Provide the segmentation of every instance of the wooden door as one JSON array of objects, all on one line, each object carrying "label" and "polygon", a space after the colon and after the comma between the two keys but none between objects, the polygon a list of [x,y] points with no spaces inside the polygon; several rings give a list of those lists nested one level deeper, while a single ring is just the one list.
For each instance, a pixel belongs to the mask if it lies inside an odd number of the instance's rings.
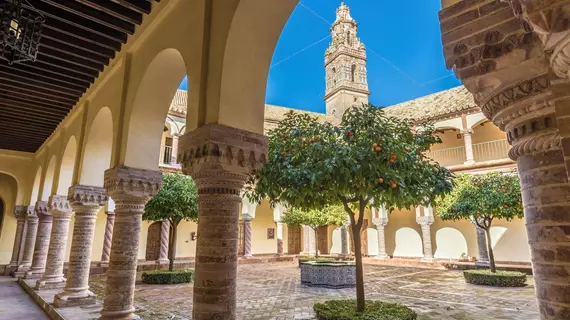
[{"label": "wooden door", "polygon": [[238,255],[244,255],[244,224],[243,220],[240,220],[239,222],[238,241]]},{"label": "wooden door", "polygon": [[317,229],[318,241],[318,249],[321,255],[322,254],[329,254],[329,250],[328,231],[328,226],[322,226]]},{"label": "wooden door", "polygon": [[148,230],[147,239],[145,259],[148,261],[154,261],[159,259],[160,255],[161,228],[162,222],[155,222],[150,225]]},{"label": "wooden door", "polygon": [[301,251],[301,227],[299,226],[287,226],[288,234],[288,253],[291,254],[299,254]]}]

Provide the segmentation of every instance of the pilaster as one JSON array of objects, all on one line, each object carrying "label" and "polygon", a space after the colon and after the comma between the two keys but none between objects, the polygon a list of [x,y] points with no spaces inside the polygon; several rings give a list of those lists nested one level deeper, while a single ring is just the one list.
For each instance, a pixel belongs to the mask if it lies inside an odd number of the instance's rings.
[{"label": "pilaster", "polygon": [[104,188],[95,186],[79,185],[75,185],[69,188],[68,199],[70,205],[75,213],[74,228],[70,252],[66,285],[63,291],[55,296],[54,301],[55,307],[66,307],[95,304],[96,300],[95,294],[90,291],[88,283],[91,263],[91,254],[95,231],[95,227],[97,215],[101,208],[107,201],[107,194]]},{"label": "pilaster", "polygon": [[146,170],[121,166],[105,171],[105,188],[114,201],[116,214],[113,232],[109,266],[106,273],[107,277],[104,304],[100,319],[134,319],[139,318],[135,315],[134,296],[138,253],[143,212],[146,204],[159,190],[162,185],[162,175],[161,171]]},{"label": "pilaster", "polygon": [[192,319],[197,320],[223,319],[232,320],[236,319],[236,285],[239,206],[242,201],[241,190],[252,172],[259,169],[266,158],[268,140],[265,136],[217,124],[209,124],[186,134],[180,138],[180,151],[178,157],[184,173],[192,176],[198,187],[198,231]]}]

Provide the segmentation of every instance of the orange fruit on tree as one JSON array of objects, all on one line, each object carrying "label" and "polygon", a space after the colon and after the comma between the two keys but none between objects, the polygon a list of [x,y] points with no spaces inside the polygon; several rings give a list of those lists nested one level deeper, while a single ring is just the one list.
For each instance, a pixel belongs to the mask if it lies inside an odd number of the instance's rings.
[{"label": "orange fruit on tree", "polygon": [[392,184],[391,187],[393,189],[397,188],[397,185],[396,184]]},{"label": "orange fruit on tree", "polygon": [[381,176],[378,180],[379,183],[383,183],[384,180]]},{"label": "orange fruit on tree", "polygon": [[373,145],[373,148],[377,148],[378,146],[377,142],[376,144],[375,142]]}]

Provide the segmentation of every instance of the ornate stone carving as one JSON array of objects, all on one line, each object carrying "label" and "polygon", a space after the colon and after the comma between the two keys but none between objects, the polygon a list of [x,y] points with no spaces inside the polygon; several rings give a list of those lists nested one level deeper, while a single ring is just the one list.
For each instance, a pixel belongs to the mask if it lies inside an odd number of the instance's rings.
[{"label": "ornate stone carving", "polygon": [[108,199],[107,192],[103,187],[80,185],[75,185],[69,188],[68,196],[68,200],[71,206],[75,207],[78,206],[95,206],[99,207],[104,206]]},{"label": "ornate stone carving", "polygon": [[421,225],[430,225],[434,223],[434,217],[432,216],[425,216],[421,217],[416,217],[416,222]]},{"label": "ornate stone carving", "polygon": [[35,213],[38,217],[40,220],[48,218],[45,216],[51,216],[51,215],[48,210],[48,201],[37,201],[35,207]]},{"label": "ornate stone carving", "polygon": [[[483,103],[482,111],[487,118],[493,119],[498,112],[503,110],[516,103],[534,96],[547,92],[550,87],[550,82],[547,74],[543,74],[536,77],[516,84],[503,90],[499,93],[491,97],[488,101]],[[526,112],[523,110],[525,113],[531,110],[532,106],[528,106]],[[518,114],[521,114],[519,110]]]},{"label": "ornate stone carving", "polygon": [[158,171],[140,169],[123,166],[119,166],[105,171],[105,181],[104,185],[106,190],[113,198],[118,208],[119,203],[118,199],[114,199],[118,196],[126,196],[146,199],[144,202],[154,196],[162,186],[162,173]]},{"label": "ornate stone carving", "polygon": [[523,140],[517,141],[509,151],[509,157],[514,160],[523,155],[531,155],[539,153],[544,153],[549,151],[556,150],[560,149],[561,142],[560,141],[560,135],[555,128],[549,133],[539,135],[535,136],[530,136]]},{"label": "ornate stone carving", "polygon": [[14,213],[17,220],[24,219],[25,219],[26,216],[28,211],[28,206],[21,205],[17,205],[16,207],[15,205],[15,209]]},{"label": "ornate stone carving", "polygon": [[61,195],[53,195],[49,198],[48,205],[48,209],[53,212],[53,211],[66,212],[71,212],[72,210],[71,206],[67,198],[67,196]]}]

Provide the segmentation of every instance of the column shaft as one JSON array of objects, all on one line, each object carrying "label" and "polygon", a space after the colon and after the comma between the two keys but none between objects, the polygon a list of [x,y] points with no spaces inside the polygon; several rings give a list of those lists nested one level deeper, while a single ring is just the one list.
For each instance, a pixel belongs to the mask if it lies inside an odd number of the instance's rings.
[{"label": "column shaft", "polygon": [[41,278],[45,269],[52,227],[52,215],[48,211],[48,201],[37,201],[35,208],[39,221],[34,249],[32,264],[29,270],[24,277],[28,279],[33,278]]},{"label": "column shaft", "polygon": [[465,147],[466,159],[465,164],[470,164],[475,162],[474,155],[472,140],[472,131],[470,130],[465,130],[461,133],[463,134]]},{"label": "column shaft", "polygon": [[33,210],[34,206],[29,206],[26,221],[27,226],[26,231],[26,236],[23,250],[22,259],[14,276],[19,278],[24,276],[31,266],[33,257],[33,251],[37,234],[37,230],[39,221],[37,216],[30,210]]},{"label": "column shaft", "polygon": [[276,228],[277,248],[277,255],[282,255],[284,251],[283,238],[283,223],[279,221],[277,221],[276,224]]},{"label": "column shaft", "polygon": [[111,248],[113,231],[115,219],[115,212],[106,212],[107,217],[106,222],[104,240],[101,259],[99,266],[108,266]]},{"label": "column shaft", "polygon": [[423,262],[433,262],[434,260],[432,247],[431,238],[431,229],[430,224],[424,223],[426,224],[420,224],[422,232],[423,247],[424,251],[424,256],[422,259]]},{"label": "column shaft", "polygon": [[70,223],[72,212],[65,196],[52,196],[50,200],[50,210],[53,217],[53,223],[51,233],[51,237],[47,254],[47,258],[45,271],[41,279],[36,282],[36,290],[47,289],[64,288],[66,280],[63,272],[65,253],[66,249]]},{"label": "column shaft", "polygon": [[16,219],[17,221],[16,232],[14,240],[12,255],[11,260],[9,264],[6,268],[6,276],[10,272],[16,267],[18,266],[20,252],[25,223],[25,216],[27,208],[26,206],[16,206],[15,213]]},{"label": "column shaft", "polygon": [[115,209],[116,215],[113,232],[109,264],[106,274],[107,276],[104,304],[100,319],[139,319],[134,313],[134,295],[141,227],[144,208],[148,200],[157,193],[161,185],[162,176],[161,172],[119,166],[105,171],[105,187],[115,203]]},{"label": "column shaft", "polygon": [[160,248],[159,257],[159,259],[155,262],[160,263],[169,263],[169,258],[168,256],[170,232],[170,225],[169,220],[166,219],[161,222]]},{"label": "column shaft", "polygon": [[244,257],[248,258],[252,257],[251,240],[251,220],[249,219],[245,219],[243,220],[244,224]]},{"label": "column shaft", "polygon": [[349,239],[348,232],[348,227],[345,225],[343,225],[340,230],[341,234],[341,252],[340,256],[344,257],[348,257],[348,237]]},{"label": "column shaft", "polygon": [[385,224],[378,224],[377,227],[378,247],[378,254],[375,259],[382,260],[387,260],[391,258],[386,254],[385,237]]}]

